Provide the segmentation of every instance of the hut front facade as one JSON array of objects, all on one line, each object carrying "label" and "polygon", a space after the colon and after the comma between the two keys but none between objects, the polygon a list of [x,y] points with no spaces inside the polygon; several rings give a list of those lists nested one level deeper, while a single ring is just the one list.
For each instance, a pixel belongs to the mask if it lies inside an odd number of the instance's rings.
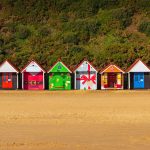
[{"label": "hut front facade", "polygon": [[29,62],[24,68],[21,72],[22,74],[22,89],[29,90],[44,90],[45,86],[44,77],[45,70],[35,61],[33,60]]},{"label": "hut front facade", "polygon": [[84,61],[80,63],[77,67],[74,72],[75,79],[74,83],[75,89],[80,90],[96,90],[97,88],[97,71],[88,61],[84,60]]},{"label": "hut front facade", "polygon": [[142,60],[138,59],[127,69],[128,75],[128,88],[131,89],[150,89],[150,70],[149,68]]},{"label": "hut front facade", "polygon": [[49,74],[49,90],[71,90],[71,73],[72,73],[64,63],[60,61],[57,62],[57,63],[52,66],[48,72]]},{"label": "hut front facade", "polygon": [[18,74],[19,72],[17,68],[12,65],[12,63],[11,63],[7,60],[3,62],[0,66],[0,89],[8,90],[6,89],[10,90],[15,89],[13,90],[18,89]]},{"label": "hut front facade", "polygon": [[124,78],[124,74],[125,72],[116,65],[115,64],[111,64],[109,65],[104,69],[101,71],[101,89],[123,89]]}]

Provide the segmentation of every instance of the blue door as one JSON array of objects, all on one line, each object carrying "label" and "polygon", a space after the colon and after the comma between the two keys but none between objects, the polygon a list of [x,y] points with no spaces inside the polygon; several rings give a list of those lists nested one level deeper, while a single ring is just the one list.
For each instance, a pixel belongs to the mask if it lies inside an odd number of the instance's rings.
[{"label": "blue door", "polygon": [[144,73],[134,73],[134,88],[136,88],[143,89],[144,87]]}]

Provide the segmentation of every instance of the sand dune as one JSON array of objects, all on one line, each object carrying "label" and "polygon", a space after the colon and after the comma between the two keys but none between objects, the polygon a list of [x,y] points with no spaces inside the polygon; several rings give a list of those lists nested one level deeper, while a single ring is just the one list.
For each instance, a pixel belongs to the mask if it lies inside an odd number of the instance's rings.
[{"label": "sand dune", "polygon": [[118,150],[150,150],[150,91],[65,91],[56,92],[42,91],[0,91],[0,150]]}]

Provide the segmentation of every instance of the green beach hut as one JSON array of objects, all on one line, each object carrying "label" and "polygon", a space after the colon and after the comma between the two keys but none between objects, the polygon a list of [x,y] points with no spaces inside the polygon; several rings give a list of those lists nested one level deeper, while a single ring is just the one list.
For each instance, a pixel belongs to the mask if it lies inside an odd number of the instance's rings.
[{"label": "green beach hut", "polygon": [[61,61],[59,61],[53,65],[48,72],[49,76],[48,75],[49,79],[48,81],[49,83],[49,90],[71,90],[71,73],[72,73],[68,67]]}]

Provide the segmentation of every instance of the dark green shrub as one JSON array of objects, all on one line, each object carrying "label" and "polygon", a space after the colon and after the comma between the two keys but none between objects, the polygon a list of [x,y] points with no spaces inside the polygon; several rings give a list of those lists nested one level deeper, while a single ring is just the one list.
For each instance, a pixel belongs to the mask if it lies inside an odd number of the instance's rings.
[{"label": "dark green shrub", "polygon": [[87,25],[86,23],[87,27],[86,27],[90,34],[90,35],[94,35],[97,34],[98,31],[101,25],[101,23],[95,19],[96,20],[91,20],[87,21]]},{"label": "dark green shrub", "polygon": [[65,33],[63,37],[63,43],[71,43],[78,44],[79,43],[79,39],[77,35],[78,34],[76,34],[72,32],[67,32],[69,33]]},{"label": "dark green shrub", "polygon": [[51,34],[51,30],[50,27],[41,27],[38,32],[39,32],[39,35],[44,37],[45,36],[49,36],[47,35]]},{"label": "dark green shrub", "polygon": [[143,33],[144,33],[148,36],[150,36],[150,22],[143,21],[139,26],[138,30]]},{"label": "dark green shrub", "polygon": [[0,39],[0,47],[2,47],[4,43],[4,41],[1,37]]},{"label": "dark green shrub", "polygon": [[61,18],[59,19],[63,22],[68,22],[69,18],[65,13],[62,13],[59,18]]},{"label": "dark green shrub", "polygon": [[119,20],[121,28],[123,29],[129,26],[132,22],[132,17],[134,14],[134,9],[132,8],[123,8],[119,9],[116,11],[114,13],[115,18]]},{"label": "dark green shrub", "polygon": [[70,52],[73,53],[78,53],[83,51],[84,49],[82,47],[78,46],[74,46],[70,48]]},{"label": "dark green shrub", "polygon": [[25,26],[20,26],[17,33],[18,34],[18,38],[23,39],[24,39],[28,38],[31,34],[30,30]]}]

